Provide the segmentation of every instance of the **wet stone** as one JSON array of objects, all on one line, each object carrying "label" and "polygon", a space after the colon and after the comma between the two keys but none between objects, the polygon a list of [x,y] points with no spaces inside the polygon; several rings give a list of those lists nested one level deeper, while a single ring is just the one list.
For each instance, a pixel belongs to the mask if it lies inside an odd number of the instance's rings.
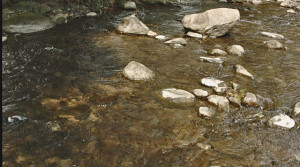
[{"label": "wet stone", "polygon": [[217,106],[219,110],[224,111],[229,111],[229,102],[227,98],[223,96],[214,95],[210,95],[209,97],[208,95],[208,101]]},{"label": "wet stone", "polygon": [[296,13],[295,10],[291,9],[287,10],[287,13],[290,13],[295,14]]},{"label": "wet stone", "polygon": [[176,38],[163,42],[166,44],[177,44],[186,45],[187,43],[185,39],[181,38]]},{"label": "wet stone", "polygon": [[202,84],[209,87],[218,87],[226,84],[225,83],[225,82],[212,77],[208,77],[201,79],[201,84]]},{"label": "wet stone", "polygon": [[116,31],[119,33],[129,34],[146,35],[148,33],[149,29],[144,23],[142,23],[134,14],[123,18],[121,21],[121,23],[117,26]]},{"label": "wet stone", "polygon": [[233,45],[229,47],[228,46],[228,51],[230,54],[240,56],[245,52],[242,46],[238,45]]},{"label": "wet stone", "polygon": [[294,115],[299,115],[300,113],[300,102],[297,102],[294,107],[293,111]]},{"label": "wet stone", "polygon": [[267,98],[257,94],[256,97],[257,97],[258,105],[264,110],[269,110],[273,108],[274,106],[274,102],[271,100],[273,99]]},{"label": "wet stone", "polygon": [[284,48],[282,44],[276,40],[270,40],[268,41],[264,41],[264,42],[268,48],[273,49],[283,49]]},{"label": "wet stone", "polygon": [[245,96],[242,101],[242,104],[249,106],[258,106],[257,98],[256,97],[253,93],[247,92]]},{"label": "wet stone", "polygon": [[175,48],[184,48],[184,46],[180,44],[173,44],[172,47]]},{"label": "wet stone", "polygon": [[258,5],[263,3],[262,0],[251,0],[251,3],[255,5]]},{"label": "wet stone", "polygon": [[166,37],[163,35],[157,35],[155,38],[159,40],[164,41],[166,40]]},{"label": "wet stone", "polygon": [[234,90],[236,90],[240,89],[240,85],[236,83],[232,82],[232,86]]},{"label": "wet stone", "polygon": [[129,1],[127,1],[122,4],[123,9],[131,10],[135,10],[137,8],[135,2]]},{"label": "wet stone", "polygon": [[279,39],[283,39],[284,37],[285,36],[276,33],[266,32],[261,32],[262,35],[267,36],[273,38]]},{"label": "wet stone", "polygon": [[223,94],[227,91],[227,87],[224,83],[224,85],[219,85],[218,87],[214,87],[214,91],[218,94]]},{"label": "wet stone", "polygon": [[198,145],[196,146],[204,150],[207,150],[211,149],[211,145],[203,143],[199,143],[195,144]]},{"label": "wet stone", "polygon": [[200,57],[200,60],[206,62],[214,63],[221,64],[223,63],[225,58],[221,57],[214,58],[210,57],[202,57],[204,56]]},{"label": "wet stone", "polygon": [[55,23],[56,24],[60,25],[59,24],[67,23],[67,20],[68,14],[64,14],[60,13],[52,17],[52,19]]},{"label": "wet stone", "polygon": [[287,115],[285,114],[281,114],[277,115],[271,118],[268,122],[269,125],[272,126],[278,126],[283,128],[287,128],[289,129],[293,127],[294,127],[295,123],[295,121]]},{"label": "wet stone", "polygon": [[230,102],[231,103],[236,106],[239,107],[241,106],[241,98],[239,96],[235,95],[236,96],[230,97],[228,98]]},{"label": "wet stone", "polygon": [[142,64],[134,61],[131,61],[123,70],[123,72],[124,76],[131,80],[143,80],[147,81],[153,79],[155,75],[154,72]]},{"label": "wet stone", "polygon": [[90,12],[86,14],[86,16],[93,17],[93,16],[97,16],[97,13],[93,12]]},{"label": "wet stone", "polygon": [[157,33],[153,31],[149,30],[147,34],[148,36],[153,37],[157,36]]},{"label": "wet stone", "polygon": [[206,97],[210,94],[206,91],[201,89],[194,89],[193,92],[195,96],[200,97]]},{"label": "wet stone", "polygon": [[236,66],[236,73],[239,74],[243,75],[244,76],[248,77],[252,79],[254,79],[253,75],[247,71],[244,67],[240,65],[236,65],[235,68]]},{"label": "wet stone", "polygon": [[189,31],[186,35],[187,36],[194,38],[203,38],[202,34],[197,33]]},{"label": "wet stone", "polygon": [[7,39],[7,37],[6,36],[2,36],[2,42],[6,41]]},{"label": "wet stone", "polygon": [[215,110],[212,109],[207,107],[199,107],[199,111],[198,112],[199,116],[212,117],[215,115]]},{"label": "wet stone", "polygon": [[168,89],[163,89],[161,93],[162,97],[168,99],[172,102],[179,103],[189,103],[194,102],[195,96],[191,93],[187,91],[181,89],[171,88],[166,88]]},{"label": "wet stone", "polygon": [[213,49],[211,53],[213,55],[225,56],[228,54],[226,52],[220,49]]}]

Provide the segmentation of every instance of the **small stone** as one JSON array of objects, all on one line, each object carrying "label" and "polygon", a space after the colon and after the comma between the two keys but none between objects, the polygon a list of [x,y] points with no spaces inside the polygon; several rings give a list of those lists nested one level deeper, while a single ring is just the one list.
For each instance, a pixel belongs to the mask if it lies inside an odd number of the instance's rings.
[{"label": "small stone", "polygon": [[288,11],[287,9],[287,13],[290,13],[295,14],[296,13],[293,9],[289,9]]},{"label": "small stone", "polygon": [[208,150],[211,149],[211,145],[202,143],[197,143],[196,145],[200,148],[204,150]]},{"label": "small stone", "polygon": [[197,38],[203,38],[202,34],[197,33],[189,31],[186,35],[190,37]]},{"label": "small stone", "polygon": [[213,49],[211,53],[212,55],[216,55],[225,56],[228,54],[226,52],[220,49]]},{"label": "small stone", "polygon": [[300,162],[300,153],[297,153],[294,155],[296,160],[299,162]]},{"label": "small stone", "polygon": [[201,83],[206,86],[211,87],[222,87],[220,86],[225,85],[225,82],[212,77],[208,77],[201,79]]},{"label": "small stone", "polygon": [[224,94],[227,90],[227,86],[225,85],[221,85],[223,86],[214,87],[214,91],[218,94]]},{"label": "small stone", "polygon": [[186,45],[187,43],[185,39],[181,38],[175,38],[171,40],[169,40],[163,43],[170,44],[177,44]]},{"label": "small stone", "polygon": [[236,95],[232,97],[229,97],[229,101],[234,105],[240,107],[241,105],[241,98],[238,98],[240,97]]},{"label": "small stone", "polygon": [[173,48],[184,48],[184,46],[180,44],[173,44]]},{"label": "small stone", "polygon": [[7,37],[6,36],[2,36],[2,42],[6,41],[7,39]]},{"label": "small stone", "polygon": [[146,35],[148,33],[149,29],[144,23],[142,23],[134,14],[123,18],[121,21],[121,22],[116,28],[116,30],[118,33],[131,34]]},{"label": "small stone", "polygon": [[200,57],[200,60],[206,62],[214,63],[221,64],[223,63],[225,58],[223,57],[211,58],[213,57],[202,57],[204,56]]},{"label": "small stone", "polygon": [[222,96],[215,95],[212,95],[208,96],[208,101],[217,106],[218,106],[218,109],[222,111],[229,111],[229,102],[227,98]]},{"label": "small stone", "polygon": [[157,35],[155,38],[159,40],[164,41],[166,40],[166,37],[163,35]]},{"label": "small stone", "polygon": [[228,50],[228,51],[230,54],[240,56],[245,52],[242,46],[238,45],[233,45],[229,47]]},{"label": "small stone", "polygon": [[279,114],[279,115],[272,117],[268,122],[270,126],[277,126],[290,129],[290,128],[294,127],[295,123],[295,121],[287,115],[285,114]]},{"label": "small stone", "polygon": [[211,117],[215,115],[215,111],[213,109],[206,107],[199,107],[199,112],[198,112],[200,117],[202,115],[206,117]]},{"label": "small stone", "polygon": [[258,103],[258,104],[261,108],[261,109],[265,110],[269,110],[273,108],[274,106],[274,101],[273,103],[272,99],[268,98],[266,98],[258,94],[256,95]]},{"label": "small stone", "polygon": [[280,39],[284,39],[284,36],[276,33],[266,32],[261,32],[262,35],[267,36],[273,38]]},{"label": "small stone", "polygon": [[284,48],[282,44],[276,40],[270,40],[268,41],[264,41],[264,42],[267,46],[268,48],[273,49],[283,49]]},{"label": "small stone", "polygon": [[234,90],[236,90],[240,89],[240,85],[236,83],[232,82],[232,86]]},{"label": "small stone", "polygon": [[123,8],[129,10],[135,10],[137,8],[135,2],[129,1],[128,1],[123,4]]},{"label": "small stone", "polygon": [[90,12],[85,15],[91,17],[97,16],[97,13],[93,12]]},{"label": "small stone", "polygon": [[153,31],[149,30],[147,34],[148,36],[153,37],[157,36],[157,33]]},{"label": "small stone", "polygon": [[194,89],[193,92],[195,96],[200,97],[206,97],[210,94],[206,91],[201,89]]},{"label": "small stone", "polygon": [[263,3],[262,0],[251,0],[251,3],[255,5],[258,5]]},{"label": "small stone", "polygon": [[68,14],[64,14],[60,13],[52,17],[52,19],[56,24],[60,24],[67,23],[68,19],[67,21]]},{"label": "small stone", "polygon": [[168,89],[163,89],[161,93],[163,98],[165,98],[169,99],[173,102],[178,103],[187,103],[194,102],[194,100],[195,96],[191,93],[181,89],[171,88],[166,88]]},{"label": "small stone", "polygon": [[256,97],[253,93],[247,92],[245,96],[242,101],[242,102],[244,105],[253,106],[258,106],[257,98]]},{"label": "small stone", "polygon": [[124,76],[131,80],[143,80],[147,81],[153,79],[155,75],[154,72],[142,64],[134,61],[131,61],[123,70],[123,72]]},{"label": "small stone", "polygon": [[300,102],[297,102],[294,107],[294,111],[293,109],[294,115],[296,115],[300,114]]},{"label": "small stone", "polygon": [[236,66],[236,73],[239,74],[246,76],[252,79],[254,79],[253,75],[246,70],[245,68],[240,65],[236,65],[235,68]]}]

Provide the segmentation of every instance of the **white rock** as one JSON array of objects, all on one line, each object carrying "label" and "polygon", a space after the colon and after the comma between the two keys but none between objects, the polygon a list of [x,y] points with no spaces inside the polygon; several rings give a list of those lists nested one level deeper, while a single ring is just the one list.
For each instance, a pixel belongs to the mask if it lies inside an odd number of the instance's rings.
[{"label": "white rock", "polygon": [[238,106],[239,108],[241,105],[241,99],[236,96],[232,97],[230,97],[228,98],[230,102],[234,105]]},{"label": "white rock", "polygon": [[214,63],[221,64],[223,63],[225,58],[223,57],[219,57],[215,58],[211,57],[202,57],[204,56],[200,57],[200,60],[206,62]]},{"label": "white rock", "polygon": [[239,74],[249,77],[252,79],[254,79],[253,75],[246,70],[245,68],[240,65],[236,65],[235,68],[236,66],[236,73]]},{"label": "white rock", "polygon": [[211,149],[211,145],[202,143],[197,143],[196,145],[200,148],[204,150],[208,150]]},{"label": "white rock", "polygon": [[211,9],[206,11],[202,13],[187,15],[183,17],[182,22],[182,23],[185,28],[193,30],[201,34],[204,34],[217,37],[225,35],[235,24],[240,18],[240,14],[238,10],[236,9],[222,8],[219,8],[215,9]]},{"label": "white rock", "polygon": [[284,39],[284,36],[276,33],[266,32],[261,32],[261,34],[266,36],[278,39]]},{"label": "white rock", "polygon": [[228,46],[228,51],[230,54],[240,56],[245,52],[242,46],[238,45],[233,45],[229,47]]},{"label": "white rock", "polygon": [[208,101],[217,106],[218,106],[218,109],[222,111],[229,111],[229,102],[227,98],[222,96],[215,95],[212,95],[208,96]]},{"label": "white rock", "polygon": [[97,16],[97,13],[93,12],[90,12],[85,15],[91,17]]},{"label": "white rock", "polygon": [[6,41],[7,39],[7,37],[6,36],[2,36],[2,42]]},{"label": "white rock", "polygon": [[175,44],[174,43],[173,48],[184,48],[184,46],[180,44]]},{"label": "white rock", "polygon": [[124,76],[131,80],[145,80],[145,81],[153,79],[155,75],[154,72],[142,64],[134,61],[131,61],[123,70],[123,72]]},{"label": "white rock", "polygon": [[255,5],[258,5],[263,3],[262,0],[251,0],[251,3]]},{"label": "white rock", "polygon": [[202,116],[209,117],[213,117],[215,114],[215,110],[212,109],[207,107],[199,107],[199,113],[198,111],[199,116],[204,115]]},{"label": "white rock", "polygon": [[294,112],[294,115],[296,115],[300,114],[300,102],[299,102],[295,104],[293,112]]},{"label": "white rock", "polygon": [[181,89],[171,88],[167,88],[169,89],[163,89],[161,93],[162,93],[162,97],[165,98],[169,99],[173,102],[178,103],[187,103],[194,102],[194,100],[195,96],[191,93]]},{"label": "white rock", "polygon": [[207,78],[203,78],[201,81],[202,84],[209,87],[221,87],[222,85],[226,85],[225,82],[212,77],[205,77]]},{"label": "white rock", "polygon": [[295,14],[296,12],[292,9],[287,10],[288,13],[292,13]]},{"label": "white rock", "polygon": [[185,39],[181,38],[176,38],[163,42],[166,44],[177,44],[186,45],[187,43]]},{"label": "white rock", "polygon": [[236,90],[240,89],[240,85],[236,83],[232,82],[232,87],[235,91]]},{"label": "white rock", "polygon": [[23,121],[27,119],[26,117],[15,115],[16,116],[8,117],[8,122],[12,123],[13,122],[17,121],[15,120],[22,121]]},{"label": "white rock", "polygon": [[163,35],[158,35],[154,38],[161,40],[161,41],[165,41],[166,39],[167,38]]},{"label": "white rock", "polygon": [[212,55],[216,55],[225,56],[228,54],[226,52],[220,49],[213,49],[211,53]]},{"label": "white rock", "polygon": [[201,89],[194,89],[193,92],[195,96],[200,97],[206,97],[210,94],[206,91]]},{"label": "white rock", "polygon": [[116,27],[117,32],[127,34],[131,34],[146,35],[148,33],[149,29],[144,23],[142,23],[134,14],[132,15],[125,17],[122,19],[120,24]]},{"label": "white rock", "polygon": [[137,8],[135,3],[136,2],[128,1],[124,3],[123,6],[124,9],[133,10],[135,10]]},{"label": "white rock", "polygon": [[279,5],[285,7],[291,7],[289,8],[294,7],[294,1],[292,0],[285,0]]},{"label": "white rock", "polygon": [[225,85],[221,85],[223,86],[214,87],[214,91],[218,94],[224,94],[227,90],[227,86]]},{"label": "white rock", "polygon": [[268,122],[270,126],[277,126],[290,129],[290,128],[294,127],[295,123],[295,121],[287,115],[285,114],[279,114],[279,115],[272,117]]},{"label": "white rock", "polygon": [[273,49],[283,49],[284,48],[282,44],[276,40],[270,40],[268,41],[264,41],[264,42],[267,46],[268,48]]},{"label": "white rock", "polygon": [[258,103],[257,98],[253,93],[247,92],[245,96],[242,101],[242,102],[244,105],[253,106],[258,106]]},{"label": "white rock", "polygon": [[189,31],[186,35],[190,37],[197,38],[203,38],[202,34],[197,33]]},{"label": "white rock", "polygon": [[157,36],[157,33],[153,31],[149,30],[147,34],[148,36],[153,37]]}]

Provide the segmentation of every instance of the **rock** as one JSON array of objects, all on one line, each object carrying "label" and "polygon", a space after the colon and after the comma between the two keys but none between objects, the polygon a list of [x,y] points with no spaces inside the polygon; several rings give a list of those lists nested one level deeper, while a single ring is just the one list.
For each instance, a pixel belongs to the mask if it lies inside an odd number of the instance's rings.
[{"label": "rock", "polygon": [[223,94],[227,91],[227,87],[224,83],[224,85],[221,85],[217,87],[214,87],[214,91],[218,94]]},{"label": "rock", "polygon": [[264,41],[264,42],[267,46],[268,48],[273,49],[283,49],[284,48],[282,44],[276,40],[270,40],[268,41]]},{"label": "rock", "polygon": [[264,110],[266,110],[273,109],[274,105],[274,101],[273,103],[272,99],[263,97],[262,96],[257,94],[256,97],[257,97],[258,105]]},{"label": "rock", "polygon": [[232,28],[240,18],[240,14],[238,10],[237,9],[221,8],[216,8],[218,9],[214,9],[208,10],[202,13],[187,15],[183,17],[182,22],[182,23],[185,28],[193,30],[201,34],[204,34],[217,37],[225,35],[226,33],[232,29]]},{"label": "rock", "polygon": [[204,150],[208,150],[211,149],[211,145],[202,143],[198,143],[196,144],[197,146],[198,147]]},{"label": "rock", "polygon": [[124,76],[131,80],[143,80],[147,81],[153,79],[155,75],[154,72],[142,64],[134,61],[131,61],[123,70],[123,72]]},{"label": "rock", "polygon": [[300,114],[300,102],[297,102],[294,107],[293,113],[295,114],[293,115],[297,115]]},{"label": "rock", "polygon": [[157,36],[157,33],[153,31],[149,30],[147,34],[148,36],[153,37]]},{"label": "rock", "polygon": [[216,55],[225,56],[228,54],[226,52],[220,49],[213,49],[211,53],[212,55]]},{"label": "rock", "polygon": [[60,13],[52,17],[52,19],[55,23],[56,24],[60,24],[67,23],[67,20],[68,14],[64,14]]},{"label": "rock", "polygon": [[295,14],[296,13],[293,9],[289,9],[288,11],[287,9],[287,13],[290,13]]},{"label": "rock", "polygon": [[269,125],[272,126],[277,126],[290,129],[290,128],[294,127],[295,123],[295,121],[287,115],[285,114],[279,114],[279,115],[272,117],[268,122]]},{"label": "rock", "polygon": [[154,38],[161,40],[161,41],[165,41],[166,39],[167,38],[163,35],[158,35]]},{"label": "rock", "polygon": [[208,96],[208,101],[217,106],[218,106],[218,109],[222,111],[229,111],[229,102],[227,98],[222,96],[215,95],[212,95]]},{"label": "rock", "polygon": [[215,115],[215,110],[212,109],[207,107],[199,107],[199,111],[198,112],[199,116],[212,117]]},{"label": "rock", "polygon": [[291,8],[295,6],[294,1],[292,0],[284,0],[280,5],[280,6],[287,7]]},{"label": "rock", "polygon": [[253,93],[247,92],[245,96],[242,101],[242,104],[250,106],[258,106],[258,102],[256,97]]},{"label": "rock", "polygon": [[237,95],[232,96],[234,97],[229,97],[229,101],[234,105],[238,107],[242,106],[241,105],[241,98]]},{"label": "rock", "polygon": [[236,73],[239,74],[243,75],[252,79],[254,79],[253,75],[246,70],[245,68],[240,65],[235,65],[236,69]]},{"label": "rock", "polygon": [[61,129],[60,125],[56,122],[50,122],[52,121],[46,123],[46,127],[50,129],[52,132],[61,131]]},{"label": "rock", "polygon": [[4,42],[8,39],[7,38],[6,36],[2,36],[2,42]]},{"label": "rock", "polygon": [[300,153],[295,153],[297,154],[294,154],[295,159],[299,162],[300,162]]},{"label": "rock", "polygon": [[135,10],[137,8],[135,2],[129,1],[127,1],[123,3],[122,6],[123,9],[131,10]]},{"label": "rock", "polygon": [[175,44],[174,43],[173,48],[184,48],[184,46],[180,44]]},{"label": "rock", "polygon": [[200,97],[206,97],[210,94],[206,91],[201,89],[194,89],[193,92],[195,96]]},{"label": "rock", "polygon": [[233,45],[229,47],[228,46],[228,51],[230,54],[240,56],[245,52],[242,46],[238,45]]},{"label": "rock", "polygon": [[93,16],[97,16],[97,13],[93,12],[90,12],[86,14],[86,16],[93,17]]},{"label": "rock", "polygon": [[121,23],[117,26],[116,30],[118,33],[125,34],[131,34],[146,35],[148,33],[149,29],[146,25],[141,22],[135,15],[129,15],[131,16],[124,17],[121,21]]},{"label": "rock", "polygon": [[27,119],[26,117],[15,115],[16,116],[8,117],[8,122],[11,123],[17,121],[23,121]]},{"label": "rock", "polygon": [[174,39],[166,41],[166,42],[163,43],[167,44],[177,44],[186,45],[187,43],[185,39],[181,38],[174,38]]},{"label": "rock", "polygon": [[258,5],[263,3],[262,0],[251,0],[251,3],[255,5]]},{"label": "rock", "polygon": [[11,17],[4,21],[3,25],[3,29],[5,32],[14,33],[30,33],[42,31],[49,29],[55,26],[55,24],[48,18],[41,15],[39,15],[31,13],[25,13],[21,15],[16,15]]},{"label": "rock", "polygon": [[225,82],[212,77],[205,77],[207,78],[203,78],[201,81],[202,84],[209,87],[220,87],[224,85],[226,85]]},{"label": "rock", "polygon": [[181,89],[171,88],[167,88],[169,89],[163,89],[161,93],[163,98],[171,99],[169,100],[176,103],[189,103],[194,102],[194,100],[195,96],[189,92],[186,91]]},{"label": "rock", "polygon": [[201,34],[189,31],[186,35],[187,36],[194,38],[203,38],[203,36]]},{"label": "rock", "polygon": [[204,56],[200,57],[200,60],[206,62],[214,63],[221,64],[223,63],[225,58],[223,57],[211,58],[213,57],[202,57]]},{"label": "rock", "polygon": [[280,39],[284,39],[284,36],[276,33],[266,32],[261,32],[261,34],[272,38]]},{"label": "rock", "polygon": [[236,90],[240,89],[240,85],[236,83],[232,82],[232,87],[235,91]]}]

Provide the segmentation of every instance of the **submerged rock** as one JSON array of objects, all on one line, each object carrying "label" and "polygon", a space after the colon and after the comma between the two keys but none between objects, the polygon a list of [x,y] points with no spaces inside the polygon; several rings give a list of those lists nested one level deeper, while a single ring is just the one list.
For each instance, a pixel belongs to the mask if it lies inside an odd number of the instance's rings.
[{"label": "submerged rock", "polygon": [[206,91],[201,89],[194,89],[193,92],[195,96],[200,97],[206,97],[210,94]]},{"label": "submerged rock", "polygon": [[283,49],[284,48],[282,44],[276,40],[270,40],[268,41],[264,41],[264,42],[268,48],[273,49]]},{"label": "submerged rock", "polygon": [[269,125],[272,126],[277,126],[290,129],[290,128],[294,127],[295,123],[295,121],[287,115],[285,114],[279,114],[279,115],[272,117],[268,122]]},{"label": "submerged rock", "polygon": [[176,103],[187,103],[194,102],[194,100],[195,96],[191,93],[181,89],[171,88],[167,88],[169,89],[163,89],[161,93],[163,98],[171,99],[169,100]]},{"label": "submerged rock", "polygon": [[257,97],[258,105],[264,110],[268,110],[273,108],[274,106],[274,102],[271,100],[273,99],[267,98],[257,94],[256,97]]},{"label": "submerged rock", "polygon": [[177,44],[186,45],[187,43],[185,39],[183,38],[176,38],[169,40],[163,43],[168,44]]},{"label": "submerged rock", "polygon": [[198,143],[196,144],[197,146],[198,147],[204,150],[208,150],[211,149],[211,145],[202,143]]},{"label": "submerged rock", "polygon": [[243,104],[249,106],[258,106],[258,102],[256,97],[253,93],[247,92],[245,96],[242,101]]},{"label": "submerged rock", "polygon": [[211,53],[212,55],[216,55],[225,56],[228,54],[226,52],[220,49],[213,49]]},{"label": "submerged rock", "polygon": [[294,107],[293,111],[294,115],[299,115],[300,113],[300,102],[297,102]]},{"label": "submerged rock", "polygon": [[209,117],[213,117],[215,114],[215,110],[212,109],[207,107],[199,107],[199,111],[198,112],[199,116],[204,115],[202,116]]},{"label": "submerged rock", "polygon": [[131,80],[143,80],[147,81],[153,79],[155,75],[154,72],[142,64],[134,61],[131,61],[123,70],[123,72],[124,76]]},{"label": "submerged rock", "polygon": [[60,25],[59,24],[67,23],[67,20],[68,14],[64,14],[60,13],[52,17],[52,19],[55,23],[56,24]]},{"label": "submerged rock", "polygon": [[242,46],[238,45],[233,45],[229,47],[228,46],[228,51],[230,54],[240,56],[245,52]]},{"label": "submerged rock", "polygon": [[187,36],[194,38],[203,38],[202,34],[197,33],[189,31],[186,35]]},{"label": "submerged rock", "polygon": [[229,111],[229,102],[227,98],[223,96],[214,95],[210,95],[209,97],[208,95],[208,101],[217,106],[219,110],[224,111]]},{"label": "submerged rock", "polygon": [[266,32],[261,32],[262,35],[267,36],[273,38],[280,39],[284,39],[284,36],[276,33]]},{"label": "submerged rock", "polygon": [[182,22],[183,26],[188,29],[190,29],[199,33],[217,37],[225,35],[228,31],[232,29],[232,28],[240,18],[240,14],[238,10],[237,9],[221,8],[216,8],[218,9],[214,9],[208,10],[202,13],[187,15],[183,17]]},{"label": "submerged rock", "polygon": [[236,65],[235,68],[236,66],[236,73],[239,74],[246,76],[252,79],[254,79],[253,75],[246,70],[245,68],[240,65]]},{"label": "submerged rock", "polygon": [[121,21],[121,23],[117,26],[116,30],[118,33],[125,34],[129,34],[146,35],[148,33],[149,29],[144,23],[142,23],[134,14],[123,18]]},{"label": "submerged rock", "polygon": [[214,63],[221,64],[223,63],[225,58],[221,57],[214,58],[212,57],[202,57],[204,56],[200,57],[200,60],[206,62]]},{"label": "submerged rock", "polygon": [[201,83],[206,86],[211,87],[218,87],[224,85],[226,85],[225,82],[212,77],[208,77],[201,79]]},{"label": "submerged rock", "polygon": [[291,8],[296,7],[294,8],[300,9],[300,2],[296,0],[285,0],[279,5],[281,6]]}]

